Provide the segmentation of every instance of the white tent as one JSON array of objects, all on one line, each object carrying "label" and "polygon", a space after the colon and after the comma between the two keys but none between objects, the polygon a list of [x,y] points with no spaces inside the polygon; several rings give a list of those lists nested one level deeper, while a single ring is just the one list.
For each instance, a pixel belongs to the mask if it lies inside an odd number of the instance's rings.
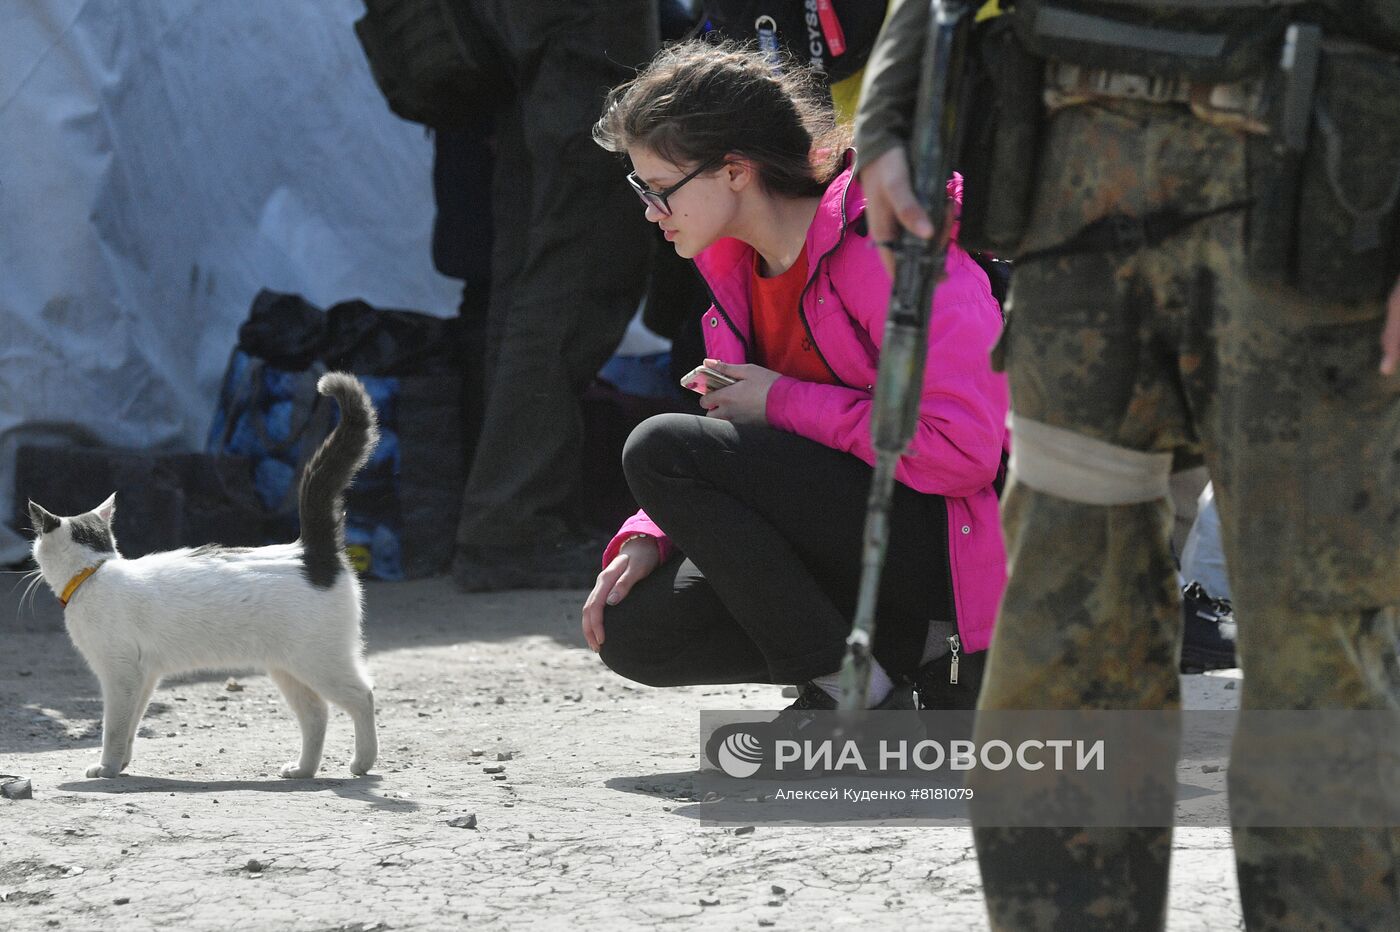
[{"label": "white tent", "polygon": [[431,142],[423,128],[392,116],[375,86],[351,26],[364,10],[358,0],[243,0],[0,0],[0,564],[24,559],[28,540],[8,524],[17,447],[82,435],[115,446],[176,450],[202,447],[225,362],[253,297],[260,288],[299,293],[321,306],[352,298],[444,316],[455,313],[459,288],[430,266]]}]

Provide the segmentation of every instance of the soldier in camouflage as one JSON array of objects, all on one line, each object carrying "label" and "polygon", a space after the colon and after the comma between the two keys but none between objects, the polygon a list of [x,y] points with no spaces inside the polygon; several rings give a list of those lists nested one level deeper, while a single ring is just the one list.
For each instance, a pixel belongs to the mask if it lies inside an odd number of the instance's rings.
[{"label": "soldier in camouflage", "polygon": [[[1010,572],[979,706],[984,709],[1156,709],[1180,707],[1181,611],[1169,539],[1171,516],[1165,485],[1172,468],[1204,458],[1214,479],[1239,631],[1244,709],[1375,709],[1400,713],[1400,273],[1394,239],[1377,260],[1394,286],[1368,298],[1334,302],[1305,286],[1266,282],[1249,271],[1250,138],[1261,128],[1207,117],[1184,103],[1088,94],[1050,99],[1006,334],[998,350],[1013,388],[1013,477],[1002,503]],[[1382,929],[1400,924],[1400,829],[1246,827],[1251,800],[1278,790],[1277,764],[1238,741],[1228,771],[1237,871],[1248,929]],[[991,922],[996,929],[1159,929],[1164,926],[1171,829],[982,828],[975,835]],[[924,236],[929,228],[908,193],[904,144],[928,2],[898,0],[872,60],[856,129],[874,240],[890,240],[896,220]],[[1359,183],[1382,208],[1389,187],[1400,184],[1400,108],[1367,129],[1391,155],[1370,163]],[[1085,237],[1106,222],[1168,215],[1198,218],[1160,237]],[[1400,53],[1400,2],[1370,2],[1365,15],[1392,28],[1354,36]],[[1396,776],[1378,748],[1371,789],[1394,792]],[[1310,787],[1318,806],[1354,787]],[[1400,236],[1392,189],[1388,235]],[[1329,257],[1306,255],[1297,264],[1323,268]],[[1323,17],[1326,30],[1346,23]]]}]

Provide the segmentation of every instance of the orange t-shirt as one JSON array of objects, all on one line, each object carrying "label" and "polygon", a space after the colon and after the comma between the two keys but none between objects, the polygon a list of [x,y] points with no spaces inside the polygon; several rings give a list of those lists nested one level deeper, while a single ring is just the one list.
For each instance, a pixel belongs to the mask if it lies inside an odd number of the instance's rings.
[{"label": "orange t-shirt", "polygon": [[804,249],[792,266],[780,275],[767,278],[760,276],[760,257],[755,253],[750,285],[753,362],[780,374],[804,381],[833,384],[836,380],[816,351],[799,314],[799,304],[807,279],[808,264]]}]

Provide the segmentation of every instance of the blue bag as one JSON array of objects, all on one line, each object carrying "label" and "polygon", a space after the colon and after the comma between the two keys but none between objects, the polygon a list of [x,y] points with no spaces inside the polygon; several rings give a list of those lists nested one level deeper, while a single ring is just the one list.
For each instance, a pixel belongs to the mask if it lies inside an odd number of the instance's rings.
[{"label": "blue bag", "polygon": [[[290,541],[298,535],[297,492],[303,466],[334,426],[338,413],[333,402],[316,393],[316,382],[327,369],[353,371],[364,384],[379,415],[380,442],[346,494],[347,548],[353,565],[364,575],[387,580],[422,577],[443,571],[450,562],[465,470],[460,407],[461,378],[452,355],[452,322],[404,311],[378,311],[358,301],[336,306],[324,314],[298,297],[262,292],[255,301],[249,322],[240,330],[240,345],[231,352],[207,442],[209,453],[247,458],[256,495],[269,520],[269,543]],[[377,364],[398,374],[364,372]]]}]

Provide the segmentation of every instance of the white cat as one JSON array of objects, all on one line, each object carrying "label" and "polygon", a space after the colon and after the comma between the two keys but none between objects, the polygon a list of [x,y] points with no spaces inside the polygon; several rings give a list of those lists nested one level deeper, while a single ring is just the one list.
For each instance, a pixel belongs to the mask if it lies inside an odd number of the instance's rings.
[{"label": "white cat", "polygon": [[104,703],[101,761],[87,770],[87,777],[117,777],[131,762],[134,735],[160,677],[193,670],[251,665],[265,668],[295,713],[303,736],[300,758],[281,769],[282,777],[305,778],[315,775],[321,761],[329,701],[349,712],[355,727],[354,775],[366,774],[377,757],[373,692],[362,650],[362,589],[344,554],[343,492],[378,440],[375,412],[361,383],[346,373],[328,373],[318,381],[318,391],[337,400],[342,414],[338,425],[307,464],[300,485],[301,538],[293,543],[251,548],[200,547],[152,554],[128,561],[118,553],[112,531],[115,494],[95,510],[75,517],[56,517],[31,501],[28,506],[37,536],[32,553],[44,579],[65,606],[65,622],[71,638],[99,679]]}]

